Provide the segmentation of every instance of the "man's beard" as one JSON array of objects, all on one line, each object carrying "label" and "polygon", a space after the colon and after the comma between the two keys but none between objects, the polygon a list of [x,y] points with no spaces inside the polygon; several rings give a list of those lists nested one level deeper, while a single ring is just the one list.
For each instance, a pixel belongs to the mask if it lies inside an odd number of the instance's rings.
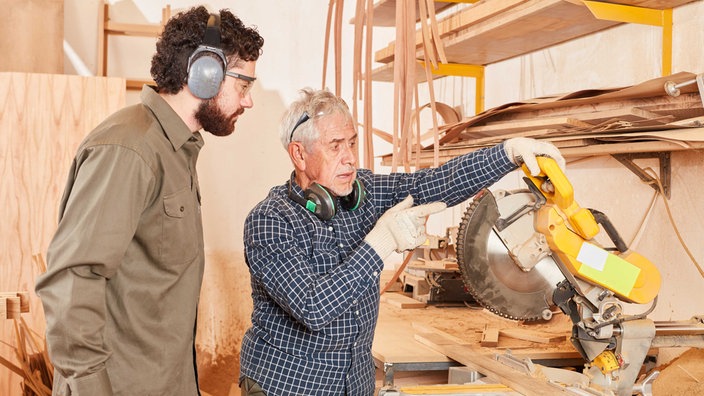
[{"label": "man's beard", "polygon": [[214,99],[202,101],[195,114],[195,117],[204,130],[216,136],[227,136],[233,133],[235,128],[235,118],[245,111],[241,108],[234,116],[229,117],[224,114],[217,105]]}]

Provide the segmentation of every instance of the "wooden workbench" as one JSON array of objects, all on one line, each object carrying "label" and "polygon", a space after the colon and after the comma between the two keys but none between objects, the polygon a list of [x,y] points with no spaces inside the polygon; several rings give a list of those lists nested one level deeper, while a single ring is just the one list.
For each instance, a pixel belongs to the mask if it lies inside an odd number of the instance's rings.
[{"label": "wooden workbench", "polygon": [[[427,306],[423,308],[401,308],[382,301],[372,351],[378,370],[382,370],[384,377],[384,385],[392,385],[394,373],[400,371],[422,371],[445,370],[458,363],[414,340],[416,329],[422,327],[431,327],[456,338],[469,345],[475,346],[490,356],[506,353],[508,349],[512,355],[519,358],[529,358],[537,363],[549,366],[572,366],[581,364],[582,360],[570,342],[571,324],[570,319],[561,314],[556,314],[551,321],[531,324],[524,324],[497,316],[485,310],[463,306],[449,307]],[[564,335],[564,341],[545,343],[530,342],[500,335],[496,347],[483,347],[479,344],[486,326],[501,330],[515,329],[532,330],[547,334]]]}]

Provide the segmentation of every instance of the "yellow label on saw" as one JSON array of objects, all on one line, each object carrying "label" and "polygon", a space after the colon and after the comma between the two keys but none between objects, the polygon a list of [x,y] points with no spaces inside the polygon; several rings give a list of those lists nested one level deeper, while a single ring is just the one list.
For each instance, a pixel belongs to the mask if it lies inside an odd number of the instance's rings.
[{"label": "yellow label on saw", "polygon": [[589,278],[615,292],[624,296],[629,296],[640,273],[641,269],[627,261],[597,246],[583,241],[576,259],[583,264],[578,271],[582,276]]}]

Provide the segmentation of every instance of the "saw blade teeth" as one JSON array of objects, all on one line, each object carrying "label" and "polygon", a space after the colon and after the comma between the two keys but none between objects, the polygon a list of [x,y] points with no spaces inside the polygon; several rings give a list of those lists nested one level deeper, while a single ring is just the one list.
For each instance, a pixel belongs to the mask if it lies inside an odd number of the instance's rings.
[{"label": "saw blade teeth", "polygon": [[[458,267],[467,291],[483,308],[496,315],[511,320],[534,321],[542,319],[542,312],[546,309],[544,296],[548,291],[535,273],[531,275],[511,266],[508,260],[501,258],[509,251],[494,226],[503,214],[502,210],[510,213],[521,206],[530,205],[534,198],[527,189],[494,194],[486,188],[477,194],[464,212],[457,231],[456,251]],[[532,224],[524,221],[520,224],[516,223],[520,232],[526,224]]]}]

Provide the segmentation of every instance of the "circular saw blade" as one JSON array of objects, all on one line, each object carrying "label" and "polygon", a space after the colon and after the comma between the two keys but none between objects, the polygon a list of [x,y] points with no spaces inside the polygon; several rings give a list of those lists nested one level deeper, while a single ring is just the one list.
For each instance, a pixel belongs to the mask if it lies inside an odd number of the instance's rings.
[{"label": "circular saw blade", "polygon": [[[545,256],[529,269],[524,270],[513,260],[506,245],[494,227],[498,218],[505,218],[526,205],[532,206],[535,202],[535,196],[527,190],[500,193],[495,196],[486,188],[480,192],[466,211],[459,226],[457,240],[457,261],[465,285],[472,296],[485,308],[496,314],[510,319],[530,321],[550,318],[553,306],[551,297],[556,285],[565,278],[551,255]],[[517,235],[525,235],[526,241],[536,233],[533,226],[533,210],[528,210],[501,232],[511,233],[513,238]]]}]

